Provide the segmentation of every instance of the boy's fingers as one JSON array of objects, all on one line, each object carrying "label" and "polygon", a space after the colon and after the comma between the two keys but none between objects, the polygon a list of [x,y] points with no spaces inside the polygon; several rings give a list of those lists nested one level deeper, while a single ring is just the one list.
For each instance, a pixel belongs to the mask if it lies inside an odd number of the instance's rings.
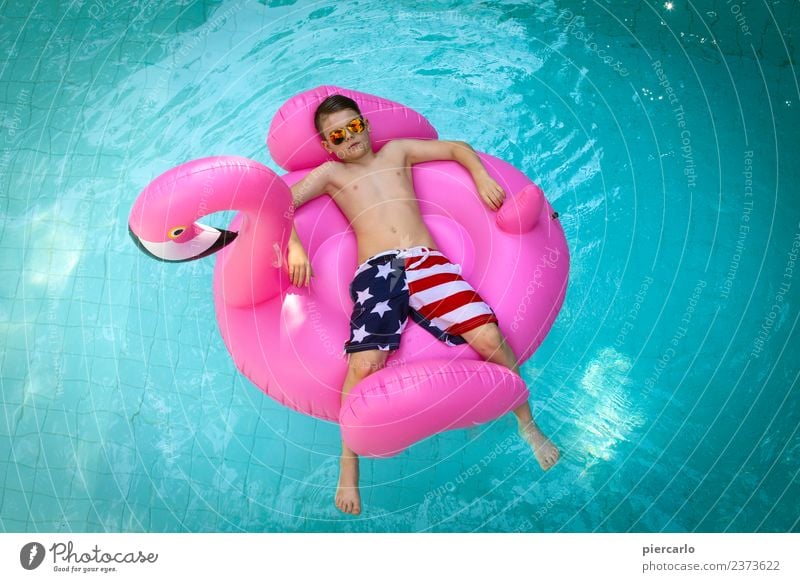
[{"label": "boy's fingers", "polygon": [[291,284],[295,286],[308,285],[310,284],[310,278],[314,276],[313,270],[310,263],[306,263],[305,265],[295,265],[287,266],[288,273]]}]

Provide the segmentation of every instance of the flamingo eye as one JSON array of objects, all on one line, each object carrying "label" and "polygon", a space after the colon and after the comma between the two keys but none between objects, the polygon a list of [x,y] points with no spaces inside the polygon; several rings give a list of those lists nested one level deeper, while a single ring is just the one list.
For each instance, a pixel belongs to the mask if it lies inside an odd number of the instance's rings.
[{"label": "flamingo eye", "polygon": [[184,226],[181,226],[170,229],[167,234],[170,239],[175,239],[177,238],[186,231],[186,227]]}]

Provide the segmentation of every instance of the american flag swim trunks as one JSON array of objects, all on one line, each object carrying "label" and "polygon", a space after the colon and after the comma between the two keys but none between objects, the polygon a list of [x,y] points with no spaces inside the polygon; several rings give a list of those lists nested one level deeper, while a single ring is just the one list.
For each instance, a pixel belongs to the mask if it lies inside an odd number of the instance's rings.
[{"label": "american flag swim trunks", "polygon": [[344,348],[347,353],[375,349],[386,351],[399,349],[400,339],[410,313],[413,320],[440,340],[451,346],[467,342],[461,334],[485,324],[498,322],[493,311],[461,276],[461,266],[452,263],[439,251],[425,247],[413,247],[408,249],[386,251],[373,256],[358,267],[350,287],[350,294],[354,304],[351,320],[351,335]]}]

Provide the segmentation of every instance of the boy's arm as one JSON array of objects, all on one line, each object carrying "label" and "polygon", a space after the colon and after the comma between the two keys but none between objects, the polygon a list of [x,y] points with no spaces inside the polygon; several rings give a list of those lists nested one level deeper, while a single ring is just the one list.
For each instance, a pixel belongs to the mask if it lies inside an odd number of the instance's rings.
[{"label": "boy's arm", "polygon": [[317,197],[329,189],[330,181],[332,174],[335,169],[334,162],[325,162],[310,172],[302,179],[291,186],[291,191],[293,203],[295,209],[312,199]]},{"label": "boy's arm", "polygon": [[499,209],[505,198],[505,193],[503,189],[488,173],[480,158],[468,143],[461,141],[420,140],[396,140],[405,151],[409,165],[428,161],[443,160],[452,160],[457,162],[469,171],[476,185],[477,191],[486,204],[493,210]]},{"label": "boy's arm", "polygon": [[[299,181],[291,186],[292,202],[295,209],[310,200],[320,195],[329,188],[329,180],[330,174],[333,169],[329,163],[325,163],[312,171]],[[308,285],[313,272],[306,252],[293,224],[291,235],[288,242],[287,257],[287,266],[289,277],[295,286]]]},{"label": "boy's arm", "polygon": [[287,245],[287,256],[286,265],[288,275],[292,284],[298,287],[305,285],[308,286],[310,282],[310,277],[314,275],[307,253],[300,240],[293,225],[289,241]]},{"label": "boy's arm", "polygon": [[[334,170],[333,162],[326,162],[316,168],[310,172],[302,179],[291,186],[292,201],[294,209],[296,209],[305,203],[319,196],[329,189],[330,179],[331,175]],[[289,243],[292,244],[302,245],[294,227],[293,227]]]},{"label": "boy's arm", "polygon": [[300,248],[303,248],[302,242],[301,242],[294,226],[293,224],[288,244],[291,248],[292,245],[299,245]]}]

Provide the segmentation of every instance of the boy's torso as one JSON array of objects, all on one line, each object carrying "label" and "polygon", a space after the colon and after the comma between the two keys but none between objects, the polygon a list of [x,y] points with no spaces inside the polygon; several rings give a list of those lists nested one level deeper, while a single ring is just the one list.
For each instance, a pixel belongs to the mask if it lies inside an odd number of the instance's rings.
[{"label": "boy's torso", "polygon": [[332,189],[331,196],[350,223],[356,235],[358,245],[359,263],[374,255],[387,249],[426,246],[435,248],[435,244],[422,219],[411,179],[411,170],[402,151],[388,144],[377,153],[369,164],[337,163],[331,177]]}]

